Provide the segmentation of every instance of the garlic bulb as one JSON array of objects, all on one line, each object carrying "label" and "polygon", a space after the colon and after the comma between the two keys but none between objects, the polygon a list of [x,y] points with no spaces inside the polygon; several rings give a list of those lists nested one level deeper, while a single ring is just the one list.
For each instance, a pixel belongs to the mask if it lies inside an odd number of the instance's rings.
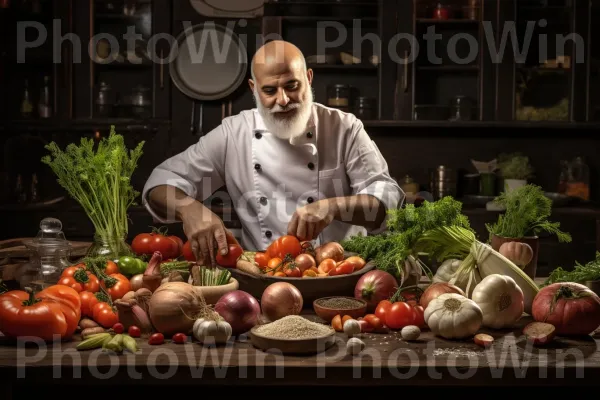
[{"label": "garlic bulb", "polygon": [[360,353],[365,347],[365,343],[361,340],[357,338],[353,338],[349,339],[346,346],[347,352],[348,353],[352,355],[355,355]]},{"label": "garlic bulb", "polygon": [[196,320],[193,326],[193,333],[195,338],[202,343],[222,344],[228,341],[232,334],[232,327],[227,321],[220,321],[206,320],[201,318]]},{"label": "garlic bulb", "polygon": [[344,333],[350,337],[354,336],[355,335],[360,334],[361,330],[361,329],[360,325],[358,321],[354,319],[349,319],[344,323],[343,327]]}]

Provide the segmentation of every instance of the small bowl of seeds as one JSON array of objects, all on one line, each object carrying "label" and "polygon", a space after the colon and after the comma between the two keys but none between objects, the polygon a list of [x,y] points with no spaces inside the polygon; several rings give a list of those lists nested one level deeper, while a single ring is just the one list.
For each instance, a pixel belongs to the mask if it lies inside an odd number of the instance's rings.
[{"label": "small bowl of seeds", "polygon": [[328,323],[330,323],[335,316],[339,314],[342,316],[348,315],[353,318],[356,319],[365,315],[367,308],[367,302],[361,299],[345,296],[331,296],[329,297],[324,297],[317,299],[313,302],[313,309],[317,315]]}]

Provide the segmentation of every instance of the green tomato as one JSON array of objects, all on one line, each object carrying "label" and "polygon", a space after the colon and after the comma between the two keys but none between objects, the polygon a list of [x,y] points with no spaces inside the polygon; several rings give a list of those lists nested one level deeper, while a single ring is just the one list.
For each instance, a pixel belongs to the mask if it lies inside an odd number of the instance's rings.
[{"label": "green tomato", "polygon": [[146,263],[139,259],[134,257],[128,256],[122,256],[119,260],[118,265],[120,271],[124,274],[128,276],[132,276],[138,274],[140,274],[144,272],[146,268]]}]

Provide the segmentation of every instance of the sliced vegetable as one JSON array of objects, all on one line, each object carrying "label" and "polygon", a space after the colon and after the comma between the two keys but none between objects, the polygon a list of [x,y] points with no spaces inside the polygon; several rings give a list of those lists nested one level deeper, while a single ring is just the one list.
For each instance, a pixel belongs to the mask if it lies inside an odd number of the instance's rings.
[{"label": "sliced vegetable", "polygon": [[554,325],[548,323],[540,322],[532,322],[525,326],[523,332],[527,340],[534,345],[544,345],[552,342],[557,333]]},{"label": "sliced vegetable", "polygon": [[478,346],[486,348],[490,347],[493,343],[494,339],[491,335],[480,333],[481,334],[476,334],[474,337],[474,341]]}]

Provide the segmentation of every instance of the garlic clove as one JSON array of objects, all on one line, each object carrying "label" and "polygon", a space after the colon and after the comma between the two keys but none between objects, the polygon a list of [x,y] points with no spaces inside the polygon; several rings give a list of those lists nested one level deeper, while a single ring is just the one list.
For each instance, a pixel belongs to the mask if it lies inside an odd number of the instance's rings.
[{"label": "garlic clove", "polygon": [[352,338],[350,339],[349,339],[346,345],[346,349],[348,354],[355,355],[359,354],[366,346],[364,342],[361,340],[357,338]]}]

